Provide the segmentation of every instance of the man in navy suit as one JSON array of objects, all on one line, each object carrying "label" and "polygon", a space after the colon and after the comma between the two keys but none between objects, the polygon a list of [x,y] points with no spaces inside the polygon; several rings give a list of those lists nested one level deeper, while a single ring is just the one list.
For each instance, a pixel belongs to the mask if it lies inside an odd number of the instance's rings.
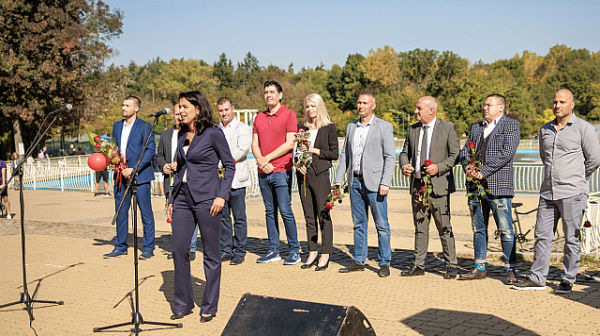
[{"label": "man in navy suit", "polygon": [[[140,109],[141,103],[140,99],[134,96],[126,96],[122,105],[122,115],[124,119],[115,123],[112,132],[113,139],[121,151],[121,155],[126,158],[128,167],[122,171],[121,181],[114,181],[115,209],[117,209],[123,198],[127,181],[131,176],[134,168],[140,158],[145,140],[150,136],[150,140],[139,166],[136,178],[137,186],[137,200],[141,213],[143,228],[144,232],[143,237],[144,247],[139,259],[150,259],[153,255],[155,236],[155,225],[151,202],[150,182],[154,180],[154,174],[151,163],[155,156],[155,147],[154,134],[151,134],[152,127],[150,123],[137,118],[137,114]],[[127,255],[128,215],[131,201],[130,194],[128,194],[118,215],[116,225],[117,234],[114,249],[111,253],[105,254],[103,258],[112,258]]]},{"label": "man in navy suit", "polygon": [[[469,273],[460,275],[459,280],[469,280],[485,278],[487,274],[485,268],[487,244],[488,239],[487,232],[490,211],[491,211],[500,234],[503,253],[507,271],[506,284],[513,284],[517,282],[514,271],[514,267],[517,261],[515,237],[513,229],[512,210],[512,199],[514,195],[513,172],[513,161],[520,139],[520,128],[518,122],[504,115],[506,104],[505,98],[499,94],[491,94],[486,98],[483,110],[484,120],[473,125],[467,142],[459,154],[459,160],[468,177],[482,182],[486,191],[485,195],[479,195],[482,191],[477,189],[473,183],[467,182],[467,190],[472,193],[468,200],[473,223],[474,239],[475,268]],[[470,142],[475,150],[476,161],[481,161],[482,165],[479,170],[473,169],[469,164],[471,160],[470,153],[471,149]]]}]

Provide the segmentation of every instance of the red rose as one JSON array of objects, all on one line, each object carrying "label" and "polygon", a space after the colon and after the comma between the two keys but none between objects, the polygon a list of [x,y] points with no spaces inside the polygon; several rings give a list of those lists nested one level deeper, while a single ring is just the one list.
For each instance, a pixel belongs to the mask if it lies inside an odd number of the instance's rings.
[{"label": "red rose", "polygon": [[424,163],[425,166],[430,166],[433,162],[430,160],[425,160]]},{"label": "red rose", "polygon": [[98,141],[95,145],[96,150],[97,149],[100,149],[101,147],[101,145]]},{"label": "red rose", "polygon": [[96,142],[99,142],[100,140],[100,136],[95,136],[93,140]]},{"label": "red rose", "polygon": [[469,141],[471,142],[467,142],[467,146],[470,148],[474,148],[476,145],[477,144],[473,141]]},{"label": "red rose", "polygon": [[583,226],[586,228],[590,228],[592,226],[590,221],[588,220],[585,221]]},{"label": "red rose", "polygon": [[333,208],[333,204],[331,202],[327,202],[325,205],[326,209],[331,210]]},{"label": "red rose", "polygon": [[300,129],[299,132],[300,133],[304,133],[307,132],[303,129]]},{"label": "red rose", "polygon": [[166,223],[172,223],[172,219],[167,218],[169,219],[165,220],[168,222]]}]

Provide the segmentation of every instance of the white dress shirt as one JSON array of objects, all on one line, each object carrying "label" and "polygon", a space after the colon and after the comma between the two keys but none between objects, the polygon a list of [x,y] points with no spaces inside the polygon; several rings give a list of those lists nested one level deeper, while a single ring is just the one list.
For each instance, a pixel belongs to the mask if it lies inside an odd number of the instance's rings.
[{"label": "white dress shirt", "polygon": [[503,114],[501,115],[489,123],[488,122],[484,120],[484,124],[485,126],[483,135],[486,139],[491,133],[494,129],[498,122],[504,115]]},{"label": "white dress shirt", "polygon": [[360,120],[357,123],[356,129],[352,141],[353,165],[352,170],[355,172],[362,172],[362,157],[366,139],[372,122],[374,118],[372,115],[371,118],[367,124],[364,126]]},{"label": "white dress shirt", "polygon": [[170,162],[174,162],[176,161],[175,159],[177,150],[178,134],[179,131],[174,129],[173,130],[171,142],[171,152],[172,156],[171,159],[172,161]]},{"label": "white dress shirt", "polygon": [[317,129],[313,130],[308,130],[309,136],[310,134],[309,142],[309,146],[314,147],[315,140],[319,130]]},{"label": "white dress shirt", "polygon": [[[183,182],[187,183],[187,168],[186,171],[185,171],[183,176],[182,181]],[[187,155],[187,152],[190,146],[188,145],[183,147],[184,155]]]},{"label": "white dress shirt", "polygon": [[123,157],[126,158],[126,151],[128,142],[128,138],[134,125],[137,118],[136,118],[128,125],[126,121],[127,120],[123,120],[123,127],[121,135],[121,142],[119,147],[121,151]]},{"label": "white dress shirt", "polygon": [[433,117],[435,118],[429,123],[422,126],[421,131],[419,136],[419,140],[417,150],[416,162],[413,163],[415,171],[415,173],[420,172],[421,168],[420,166],[421,158],[421,150],[424,132],[424,126],[428,126],[428,137],[427,141],[428,145],[427,152],[429,156],[423,160],[428,160],[430,156],[431,150],[431,144],[432,136],[435,124],[437,120],[437,117]]}]

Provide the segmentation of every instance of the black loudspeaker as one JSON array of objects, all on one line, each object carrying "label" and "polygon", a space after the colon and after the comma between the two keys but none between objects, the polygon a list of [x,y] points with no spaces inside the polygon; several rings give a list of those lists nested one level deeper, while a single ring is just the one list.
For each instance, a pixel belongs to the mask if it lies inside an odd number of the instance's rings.
[{"label": "black loudspeaker", "polygon": [[239,302],[221,336],[268,336],[272,335],[303,336],[376,336],[375,332],[364,314],[355,307],[348,307],[293,300],[262,296],[245,294]]}]

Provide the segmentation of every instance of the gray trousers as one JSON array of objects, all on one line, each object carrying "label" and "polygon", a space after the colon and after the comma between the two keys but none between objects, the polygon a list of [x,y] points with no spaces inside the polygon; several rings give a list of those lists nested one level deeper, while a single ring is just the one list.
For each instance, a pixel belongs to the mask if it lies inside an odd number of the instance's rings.
[{"label": "gray trousers", "polygon": [[414,184],[415,188],[412,194],[413,217],[415,228],[415,258],[414,265],[424,268],[428,247],[430,218],[433,217],[441,240],[446,266],[450,266],[457,267],[457,262],[455,241],[450,221],[450,216],[449,195],[429,198],[430,203],[429,207],[425,208],[419,203],[414,201],[417,194],[416,190],[421,187],[420,183],[415,180]]},{"label": "gray trousers", "polygon": [[545,285],[548,273],[551,254],[552,241],[557,228],[559,219],[562,218],[563,228],[565,237],[563,262],[564,266],[564,273],[561,280],[570,282],[572,284],[575,282],[580,260],[580,229],[584,212],[587,204],[588,195],[584,194],[580,194],[563,199],[553,201],[544,199],[540,196],[535,231],[534,260],[531,269],[530,279],[538,284]]}]

